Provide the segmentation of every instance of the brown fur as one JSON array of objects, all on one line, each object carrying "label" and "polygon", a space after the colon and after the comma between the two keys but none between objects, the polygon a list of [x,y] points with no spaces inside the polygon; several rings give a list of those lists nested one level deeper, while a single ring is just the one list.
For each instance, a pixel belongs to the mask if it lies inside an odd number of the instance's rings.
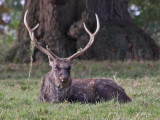
[{"label": "brown fur", "polygon": [[111,80],[107,79],[103,79],[99,78],[100,79],[81,79],[73,80],[72,83],[72,96],[70,97],[70,101],[93,102],[95,102],[101,100],[105,100],[105,101],[113,99],[120,102],[130,102],[131,100],[126,94],[123,88],[122,88],[115,83]]},{"label": "brown fur", "polygon": [[[131,100],[126,94],[123,88],[121,87],[111,80],[107,79],[100,79],[102,78],[96,79],[71,79],[70,74],[71,64],[69,60],[61,58],[55,61],[50,61],[50,65],[52,65],[52,69],[45,77],[41,86],[40,92],[39,101],[44,101],[52,103],[61,102],[62,102],[65,100],[67,100],[71,102],[77,101],[84,102],[94,102],[102,100],[106,100],[105,101],[113,99],[120,102],[130,102]],[[61,81],[64,79],[66,81]]]}]

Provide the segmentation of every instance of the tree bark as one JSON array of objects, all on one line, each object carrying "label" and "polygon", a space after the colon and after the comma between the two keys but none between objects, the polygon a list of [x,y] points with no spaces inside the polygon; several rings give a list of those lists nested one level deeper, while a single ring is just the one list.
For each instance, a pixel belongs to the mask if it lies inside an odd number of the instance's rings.
[{"label": "tree bark", "polygon": [[[96,59],[101,60],[105,59],[114,60],[137,59],[138,60],[142,59],[147,60],[159,59],[159,48],[151,38],[149,35],[148,35],[134,24],[127,10],[128,8],[128,0],[71,0],[31,0],[27,0],[24,7],[17,31],[17,38],[13,47],[7,54],[6,59],[11,59],[21,62],[28,62],[29,47],[29,43],[30,39],[27,31],[23,23],[23,17],[26,10],[28,9],[29,11],[27,19],[29,26],[34,27],[38,23],[40,24],[35,34],[36,37],[42,46],[45,47],[47,43],[52,51],[57,55],[61,57],[67,57],[76,52],[79,48],[83,48],[88,43],[89,37],[85,31],[82,22],[84,21],[89,29],[90,29],[93,33],[96,27],[96,22],[94,14],[97,13],[99,17],[100,21],[101,27],[99,32],[95,38],[95,41],[91,48],[83,54],[80,58],[85,59]],[[42,53],[39,50],[35,49],[34,54],[34,60],[46,60],[47,57]]]}]

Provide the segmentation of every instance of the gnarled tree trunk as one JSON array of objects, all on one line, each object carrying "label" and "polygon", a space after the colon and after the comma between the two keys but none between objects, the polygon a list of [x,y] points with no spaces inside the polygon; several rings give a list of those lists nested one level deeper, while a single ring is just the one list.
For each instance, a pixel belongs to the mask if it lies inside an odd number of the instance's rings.
[{"label": "gnarled tree trunk", "polygon": [[[95,29],[96,22],[94,14],[97,13],[100,19],[101,26],[100,31],[96,37],[94,43],[90,49],[81,56],[81,58],[86,59],[90,59],[92,58],[101,60],[104,59],[116,60],[135,59],[141,59],[150,60],[159,58],[159,48],[152,39],[139,28],[134,24],[127,10],[128,6],[128,0],[65,0],[26,0],[22,15],[17,32],[17,38],[13,47],[8,53],[5,59],[15,59],[21,62],[28,62],[29,55],[26,53],[29,53],[29,48],[28,44],[30,40],[26,28],[24,27],[23,20],[24,12],[28,9],[29,11],[27,20],[30,26],[33,27],[38,23],[40,24],[35,34],[38,40],[44,48],[47,43],[52,51],[56,54],[61,57],[65,57],[70,55],[77,51],[80,48],[85,46],[89,39],[89,37],[84,30],[82,22],[84,21],[91,31],[94,31]],[[45,60],[47,57],[42,53],[35,48],[34,55],[34,60]]]}]

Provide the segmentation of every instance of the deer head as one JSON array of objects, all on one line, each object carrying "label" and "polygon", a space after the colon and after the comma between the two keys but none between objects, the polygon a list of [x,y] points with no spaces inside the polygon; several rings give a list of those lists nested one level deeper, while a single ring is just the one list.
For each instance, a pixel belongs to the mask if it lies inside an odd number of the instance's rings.
[{"label": "deer head", "polygon": [[84,28],[89,35],[90,37],[90,39],[87,45],[82,49],[78,51],[78,52],[67,58],[60,58],[53,53],[46,45],[46,49],[39,45],[39,42],[38,44],[37,40],[34,35],[34,31],[38,28],[39,24],[37,24],[32,30],[29,26],[26,19],[28,11],[29,10],[27,10],[24,17],[24,23],[29,33],[29,35],[31,39],[31,41],[33,41],[34,42],[36,47],[41,51],[48,56],[49,60],[49,63],[52,68],[51,72],[52,76],[53,78],[54,76],[55,83],[56,85],[60,87],[60,86],[64,86],[71,81],[70,75],[71,65],[71,61],[76,58],[82,54],[93,44],[94,40],[94,38],[98,32],[100,27],[99,20],[98,16],[95,14],[97,22],[97,27],[95,32],[93,33],[90,32],[87,28],[84,22],[83,21]]}]

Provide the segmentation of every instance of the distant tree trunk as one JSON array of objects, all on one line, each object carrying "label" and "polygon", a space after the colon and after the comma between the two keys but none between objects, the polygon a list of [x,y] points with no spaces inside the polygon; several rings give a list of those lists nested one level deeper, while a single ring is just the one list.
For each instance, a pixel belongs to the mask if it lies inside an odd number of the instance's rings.
[{"label": "distant tree trunk", "polygon": [[[24,14],[27,9],[29,10],[28,17],[27,19],[30,26],[32,27],[39,23],[41,23],[35,34],[38,40],[44,48],[47,43],[52,51],[61,57],[66,57],[74,53],[80,48],[85,46],[89,39],[89,37],[84,30],[82,22],[84,21],[89,29],[94,32],[96,26],[96,22],[94,14],[97,13],[100,19],[101,26],[100,31],[95,38],[95,42],[91,48],[80,57],[83,59],[90,59],[92,58],[101,60],[104,59],[116,60],[135,59],[139,60],[141,59],[150,60],[159,58],[159,48],[152,39],[139,28],[134,24],[127,10],[128,6],[128,0],[33,0],[26,0],[22,15],[17,32],[17,38],[13,47],[7,54],[6,59],[11,59],[16,60],[22,62],[28,62],[29,44],[30,39],[27,31],[23,23],[23,18]],[[34,55],[34,60],[45,60],[46,56],[35,48]]]}]

